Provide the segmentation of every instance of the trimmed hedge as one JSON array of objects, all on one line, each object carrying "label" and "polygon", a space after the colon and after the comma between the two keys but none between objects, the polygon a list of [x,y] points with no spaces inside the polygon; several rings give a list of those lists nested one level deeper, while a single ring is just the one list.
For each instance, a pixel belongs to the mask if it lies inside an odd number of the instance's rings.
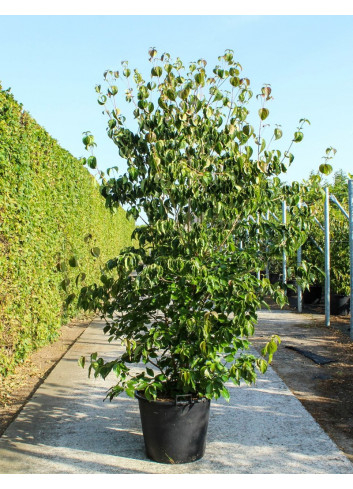
[{"label": "trimmed hedge", "polygon": [[9,92],[1,90],[0,84],[0,374],[6,375],[25,358],[27,353],[52,341],[60,334],[60,325],[79,314],[76,303],[75,296],[81,287],[99,279],[101,264],[119,252],[121,248],[131,243],[131,233],[136,224],[126,219],[125,213],[121,208],[114,216],[105,206],[105,202],[99,191],[98,183],[85,167],[66,150],[62,149],[54,139],[26,113]]}]

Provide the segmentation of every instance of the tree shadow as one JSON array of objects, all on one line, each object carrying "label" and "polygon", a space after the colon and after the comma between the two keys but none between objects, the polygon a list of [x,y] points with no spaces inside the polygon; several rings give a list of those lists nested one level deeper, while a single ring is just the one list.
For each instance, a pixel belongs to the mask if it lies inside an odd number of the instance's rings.
[{"label": "tree shadow", "polygon": [[[229,404],[222,400],[212,401],[206,451],[204,458],[185,467],[159,464],[149,461],[146,457],[137,400],[122,395],[112,401],[103,401],[109,383],[105,383],[100,379],[87,379],[84,371],[68,385],[62,383],[59,369],[38,390],[15,422],[11,424],[0,440],[0,473],[190,473],[353,473],[353,467],[274,373],[270,371],[253,386],[229,386],[231,400]],[[67,358],[64,370],[73,368],[74,359]]]}]

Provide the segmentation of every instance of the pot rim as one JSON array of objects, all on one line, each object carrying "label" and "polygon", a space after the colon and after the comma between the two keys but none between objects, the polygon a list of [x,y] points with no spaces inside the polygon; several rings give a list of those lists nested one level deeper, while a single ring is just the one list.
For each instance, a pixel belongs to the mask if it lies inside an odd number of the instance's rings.
[{"label": "pot rim", "polygon": [[[208,402],[209,404],[211,400],[206,398],[207,397],[197,398],[186,399],[184,398],[188,397],[192,395],[177,395],[175,399],[173,400],[169,399],[163,400],[153,400],[149,401],[141,392],[142,391],[135,391],[134,396],[139,400],[145,401],[145,402],[158,404],[160,405],[177,406],[184,405],[182,406],[189,405],[199,403],[203,403]],[[184,399],[185,400],[180,400],[176,399],[179,397]]]}]

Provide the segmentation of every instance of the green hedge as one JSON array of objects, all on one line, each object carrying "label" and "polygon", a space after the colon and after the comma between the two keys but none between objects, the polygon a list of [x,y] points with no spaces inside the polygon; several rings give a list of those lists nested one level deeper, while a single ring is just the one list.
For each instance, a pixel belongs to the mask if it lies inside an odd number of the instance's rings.
[{"label": "green hedge", "polygon": [[114,216],[107,210],[97,182],[82,164],[68,152],[60,147],[56,141],[24,111],[8,91],[3,91],[0,85],[0,373],[5,376],[31,351],[52,341],[60,334],[60,325],[79,314],[74,296],[82,286],[97,280],[100,276],[100,265],[130,243],[131,233],[136,224],[127,220],[122,208]]}]

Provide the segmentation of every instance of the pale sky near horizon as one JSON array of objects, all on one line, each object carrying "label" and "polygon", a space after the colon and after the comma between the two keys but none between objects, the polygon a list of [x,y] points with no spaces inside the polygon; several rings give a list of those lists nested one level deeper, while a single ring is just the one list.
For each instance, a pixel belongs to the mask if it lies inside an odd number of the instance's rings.
[{"label": "pale sky near horizon", "polygon": [[[200,15],[140,15],[44,16],[0,15],[0,79],[3,89],[10,87],[15,98],[67,150],[77,157],[86,155],[82,142],[82,133],[89,130],[95,135],[98,146],[96,153],[101,170],[117,164],[123,172],[126,166],[119,158],[117,149],[105,134],[106,121],[96,100],[95,85],[102,83],[104,69],[120,69],[120,60],[128,59],[132,68],[150,70],[147,50],[154,45],[160,53],[167,51],[174,57],[178,56],[186,63],[202,58],[207,59],[210,69],[218,62],[216,58],[228,48],[234,50],[236,59],[243,65],[243,75],[250,78],[254,96],[265,82],[271,84],[273,99],[269,105],[270,112],[269,123],[282,125],[284,135],[278,149],[286,149],[301,117],[309,119],[312,125],[305,127],[303,142],[292,147],[295,159],[285,178],[289,181],[307,178],[311,170],[317,171],[327,146],[334,146],[338,151],[331,163],[335,171],[340,169],[353,174],[352,142],[353,138],[352,114],[353,110],[353,15],[286,15],[282,16],[254,15]],[[250,120],[254,125],[258,123],[256,100],[252,106]],[[263,137],[270,140],[270,131]]]}]

